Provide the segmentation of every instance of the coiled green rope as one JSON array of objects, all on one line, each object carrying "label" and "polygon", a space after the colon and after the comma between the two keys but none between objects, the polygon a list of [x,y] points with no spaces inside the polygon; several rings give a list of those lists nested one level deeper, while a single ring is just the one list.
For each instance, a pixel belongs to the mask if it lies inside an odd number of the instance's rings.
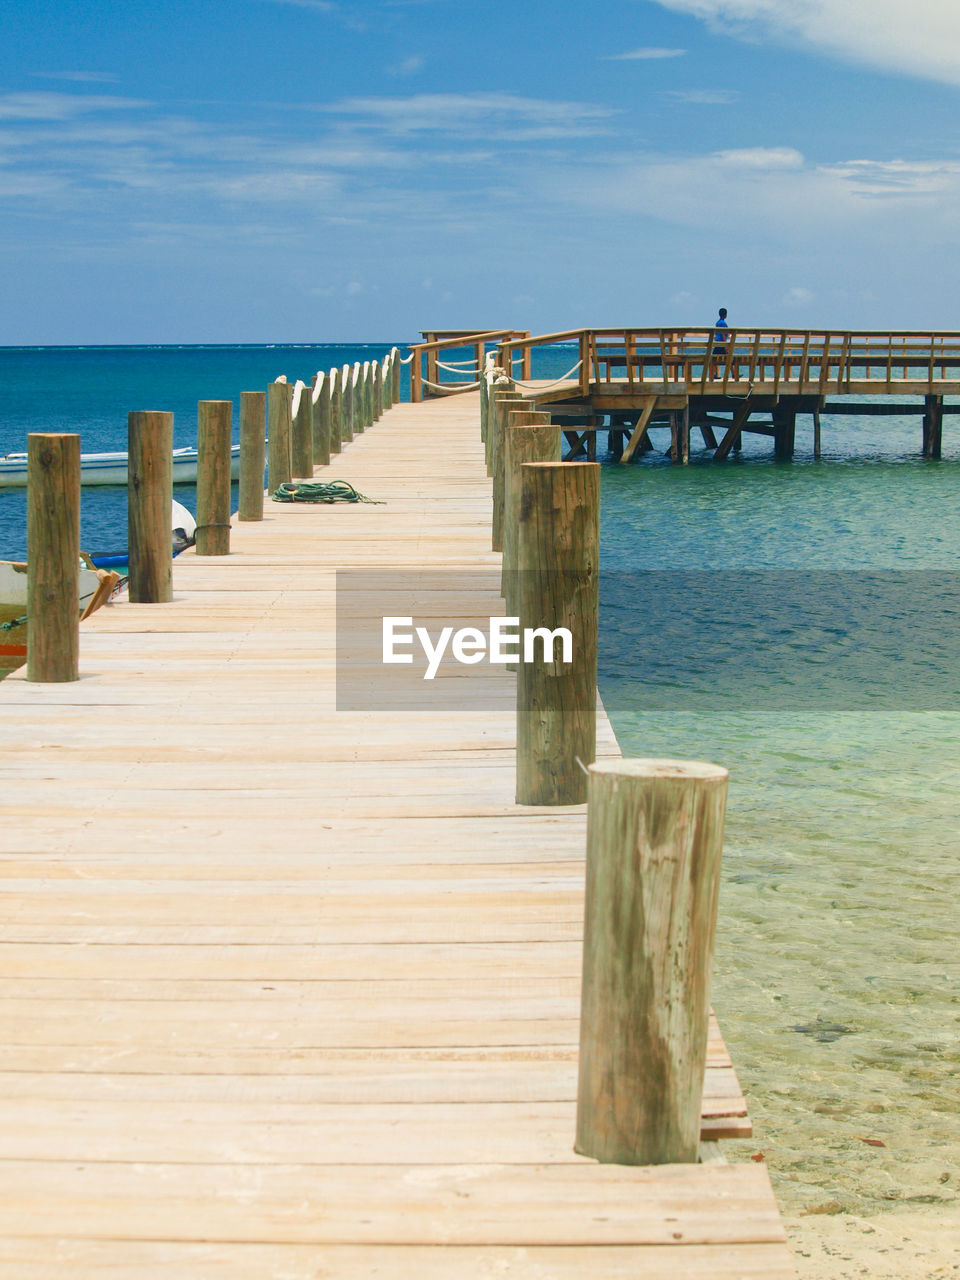
[{"label": "coiled green rope", "polygon": [[330,504],[338,502],[382,504],[379,500],[371,499],[361,494],[348,482],[343,479],[329,482],[283,482],[271,496],[274,502],[301,502]]}]

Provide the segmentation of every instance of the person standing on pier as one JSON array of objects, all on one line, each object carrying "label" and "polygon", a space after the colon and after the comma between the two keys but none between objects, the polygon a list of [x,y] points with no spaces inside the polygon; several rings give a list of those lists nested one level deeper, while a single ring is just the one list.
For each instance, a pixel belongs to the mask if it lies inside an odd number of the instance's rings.
[{"label": "person standing on pier", "polygon": [[728,313],[726,307],[719,307],[718,318],[714,327],[713,356],[713,376],[715,377],[719,374],[727,354],[727,344],[729,337],[727,318]]}]

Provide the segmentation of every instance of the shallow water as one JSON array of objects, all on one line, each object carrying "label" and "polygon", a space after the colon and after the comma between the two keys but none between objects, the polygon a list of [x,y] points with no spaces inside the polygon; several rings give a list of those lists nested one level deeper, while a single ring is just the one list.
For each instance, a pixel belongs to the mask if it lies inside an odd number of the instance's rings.
[{"label": "shallow water", "polygon": [[[714,1001],[755,1121],[755,1138],[730,1149],[766,1160],[805,1275],[953,1275],[958,1254],[933,1254],[928,1270],[910,1270],[913,1245],[894,1229],[897,1248],[859,1237],[853,1253],[804,1264],[824,1215],[854,1215],[894,1222],[893,1213],[917,1208],[956,1231],[960,1157],[956,904],[960,878],[960,713],[954,645],[960,629],[955,585],[960,539],[956,459],[925,463],[910,456],[918,430],[891,420],[885,441],[854,427],[845,442],[858,458],[776,464],[758,460],[727,467],[611,467],[604,472],[603,550],[606,565],[652,568],[654,585],[694,569],[717,581],[718,607],[701,591],[704,649],[729,661],[712,685],[695,649],[688,673],[669,618],[658,634],[634,614],[641,643],[630,653],[629,613],[616,624],[617,646],[603,646],[601,689],[624,753],[715,760],[731,770]],[[901,583],[917,586],[908,611],[899,587],[874,619],[871,650],[859,653],[843,698],[821,680],[816,659],[836,651],[836,626],[806,636],[806,646],[756,643],[756,619],[722,607],[725,587],[760,566],[773,618],[779,618],[777,583],[818,579],[818,569],[847,584],[851,616],[863,608],[868,570],[894,569]],[[665,696],[655,683],[673,680],[678,696]],[[830,620],[842,626],[844,610],[833,600]],[[688,693],[701,685],[705,710]]]}]

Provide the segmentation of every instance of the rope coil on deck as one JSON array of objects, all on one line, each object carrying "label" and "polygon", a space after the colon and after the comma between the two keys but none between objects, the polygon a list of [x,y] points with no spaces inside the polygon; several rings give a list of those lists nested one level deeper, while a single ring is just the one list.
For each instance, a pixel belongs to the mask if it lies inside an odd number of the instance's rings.
[{"label": "rope coil on deck", "polygon": [[300,482],[283,482],[271,496],[274,502],[301,502],[319,504],[332,504],[337,502],[364,503],[383,505],[383,500],[375,500],[361,494],[346,480],[337,480],[329,482],[304,481]]},{"label": "rope coil on deck", "polygon": [[10,632],[22,625],[26,624],[28,620],[27,615],[19,617],[0,624],[0,632]]}]

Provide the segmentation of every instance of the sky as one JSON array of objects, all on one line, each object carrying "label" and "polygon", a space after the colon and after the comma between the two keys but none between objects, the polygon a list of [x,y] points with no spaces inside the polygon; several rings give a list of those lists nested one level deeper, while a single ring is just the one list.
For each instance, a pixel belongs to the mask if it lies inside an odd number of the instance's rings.
[{"label": "sky", "polygon": [[722,304],[734,325],[855,328],[960,328],[956,298],[960,228],[960,2],[943,0],[556,0],[550,3],[430,0],[8,0],[0,24],[0,344],[409,341],[423,329],[517,327],[540,333],[583,327],[709,324]]}]

